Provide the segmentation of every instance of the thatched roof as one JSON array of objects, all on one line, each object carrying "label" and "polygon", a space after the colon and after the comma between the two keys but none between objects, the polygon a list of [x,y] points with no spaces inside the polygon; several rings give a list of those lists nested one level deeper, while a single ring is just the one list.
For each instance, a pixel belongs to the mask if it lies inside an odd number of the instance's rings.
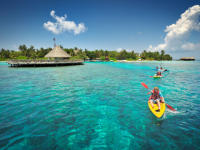
[{"label": "thatched roof", "polygon": [[45,57],[52,58],[59,58],[57,57],[62,58],[67,58],[72,57],[68,54],[62,49],[61,48],[60,46],[57,46],[52,49],[54,50],[51,50],[47,55],[46,53]]}]

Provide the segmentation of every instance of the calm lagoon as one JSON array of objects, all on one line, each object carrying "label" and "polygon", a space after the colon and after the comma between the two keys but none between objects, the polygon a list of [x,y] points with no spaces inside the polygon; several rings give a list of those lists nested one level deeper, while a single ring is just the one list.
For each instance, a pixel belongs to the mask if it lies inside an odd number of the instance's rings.
[{"label": "calm lagoon", "polygon": [[[11,150],[22,149],[32,150],[45,149],[71,149],[75,150],[84,149],[90,150],[115,149],[113,150],[131,149],[199,149],[200,143],[200,61],[189,62],[175,61],[156,62],[151,62],[116,63],[112,62],[85,63],[85,65],[77,66],[55,67],[25,68],[11,68],[4,62],[0,62],[0,149],[7,149]],[[141,82],[146,83],[151,89],[157,85],[161,90],[166,102],[178,110],[176,113],[167,109],[163,119],[156,119],[148,109],[147,101],[149,97],[145,88],[141,86]],[[163,73],[164,77],[162,79],[156,80],[150,77],[155,74],[155,66],[161,65],[170,71]]]}]

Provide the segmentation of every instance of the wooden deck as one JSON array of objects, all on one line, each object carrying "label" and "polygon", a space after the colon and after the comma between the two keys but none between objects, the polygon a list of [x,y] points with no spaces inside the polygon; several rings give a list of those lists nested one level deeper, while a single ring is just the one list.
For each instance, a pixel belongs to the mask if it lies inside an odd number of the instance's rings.
[{"label": "wooden deck", "polygon": [[83,65],[83,61],[81,60],[74,61],[68,60],[61,60],[57,61],[53,60],[11,60],[7,62],[10,66],[11,67],[41,67],[56,66],[61,66],[76,65]]}]

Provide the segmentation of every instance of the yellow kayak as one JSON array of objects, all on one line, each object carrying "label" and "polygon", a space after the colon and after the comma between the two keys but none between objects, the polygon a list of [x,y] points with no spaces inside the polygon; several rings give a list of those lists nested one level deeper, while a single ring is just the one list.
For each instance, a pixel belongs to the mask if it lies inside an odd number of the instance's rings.
[{"label": "yellow kayak", "polygon": [[154,108],[153,109],[151,105],[149,100],[148,102],[148,105],[150,110],[157,118],[161,118],[162,117],[164,113],[166,108],[165,103],[160,103],[161,108],[160,111],[155,111],[158,110],[158,105],[156,104],[154,104]]},{"label": "yellow kayak", "polygon": [[154,75],[153,78],[161,78],[163,76],[160,76]]}]

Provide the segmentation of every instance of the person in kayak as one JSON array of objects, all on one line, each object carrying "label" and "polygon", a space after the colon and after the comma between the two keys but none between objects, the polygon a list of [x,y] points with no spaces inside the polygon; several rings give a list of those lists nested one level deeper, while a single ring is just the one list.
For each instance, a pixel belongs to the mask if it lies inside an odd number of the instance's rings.
[{"label": "person in kayak", "polygon": [[164,67],[160,67],[160,71],[164,72],[167,71],[169,70],[162,68]]},{"label": "person in kayak", "polygon": [[161,93],[160,91],[159,93],[159,88],[157,87],[153,87],[155,88],[151,91],[151,95],[149,99],[150,101],[150,103],[153,109],[154,105],[154,103],[157,103],[158,107],[158,110],[156,111],[160,111],[160,102],[164,103],[165,101],[164,102],[164,98]]},{"label": "person in kayak", "polygon": [[158,71],[156,74],[156,76],[162,76],[161,71]]},{"label": "person in kayak", "polygon": [[160,67],[160,69],[159,70],[163,72],[167,71],[169,70],[162,68],[164,67]]},{"label": "person in kayak", "polygon": [[163,72],[168,71],[166,68]]}]

